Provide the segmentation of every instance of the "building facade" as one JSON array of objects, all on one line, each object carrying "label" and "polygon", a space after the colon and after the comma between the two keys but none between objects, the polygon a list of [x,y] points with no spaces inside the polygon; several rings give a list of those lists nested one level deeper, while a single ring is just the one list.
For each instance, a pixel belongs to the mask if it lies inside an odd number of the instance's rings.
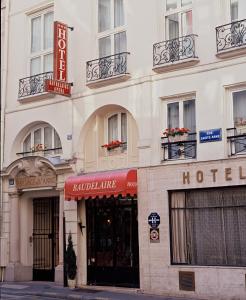
[{"label": "building facade", "polygon": [[[2,96],[3,119],[1,179],[2,187],[1,252],[1,263],[5,279],[14,281],[37,280],[63,281],[64,242],[70,232],[77,257],[77,271],[76,282],[78,286],[89,284],[136,287],[146,292],[164,295],[175,295],[213,299],[245,299],[246,234],[246,9],[244,0],[171,0],[141,1],[141,8],[138,0],[30,1],[5,0],[5,22],[3,67],[1,80],[5,86]],[[59,27],[53,27],[56,20]]]}]

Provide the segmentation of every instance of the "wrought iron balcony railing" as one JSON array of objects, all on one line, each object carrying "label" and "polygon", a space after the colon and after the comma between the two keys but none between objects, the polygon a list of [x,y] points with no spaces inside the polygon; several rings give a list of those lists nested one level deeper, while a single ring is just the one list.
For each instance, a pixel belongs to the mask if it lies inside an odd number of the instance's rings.
[{"label": "wrought iron balcony railing", "polygon": [[196,54],[195,44],[195,40],[197,36],[198,35],[192,34],[190,35],[189,35],[173,39],[157,43],[153,45],[153,64],[154,68],[156,66],[183,60],[191,58],[198,58]]},{"label": "wrought iron balcony railing", "polygon": [[172,142],[171,143],[167,137],[162,137],[161,140],[161,145],[164,151],[163,152],[163,161],[171,160],[192,159],[196,158],[197,153],[196,148],[197,150],[197,146],[196,133],[189,133],[186,140],[183,140]]},{"label": "wrought iron balcony railing", "polygon": [[46,149],[32,151],[28,151],[20,152],[16,153],[16,155],[20,155],[24,157],[29,156],[34,156],[42,154],[41,155],[41,156],[54,155],[61,154],[62,152],[62,147],[58,147],[54,148]]},{"label": "wrought iron balcony railing", "polygon": [[19,80],[19,88],[18,97],[21,98],[33,95],[39,94],[45,92],[45,80],[48,79],[52,79],[53,77],[53,72],[46,72],[44,73],[43,73],[24,78]]},{"label": "wrought iron balcony railing", "polygon": [[246,19],[234,22],[220,26],[216,27],[216,35],[217,51],[219,54],[219,52],[233,48],[242,47],[240,46],[246,45]]},{"label": "wrought iron balcony railing", "polygon": [[130,74],[128,73],[127,72],[127,58],[130,53],[126,52],[122,52],[122,53],[104,57],[90,61],[89,61],[85,64],[87,64],[86,75],[87,83],[98,80],[103,79],[111,78],[117,76],[117,75]]},{"label": "wrought iron balcony railing", "polygon": [[244,132],[241,131],[237,128],[228,128],[227,131],[227,139],[229,151],[229,156],[238,155],[246,155],[246,131]]}]

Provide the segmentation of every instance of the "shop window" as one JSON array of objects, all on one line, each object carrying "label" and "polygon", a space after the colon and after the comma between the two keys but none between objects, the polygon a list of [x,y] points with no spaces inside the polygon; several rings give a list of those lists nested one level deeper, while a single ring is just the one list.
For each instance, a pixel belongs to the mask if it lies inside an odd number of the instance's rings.
[{"label": "shop window", "polygon": [[23,154],[24,156],[33,155],[40,155],[40,154],[45,156],[50,155],[56,155],[62,153],[62,150],[61,141],[55,129],[50,126],[45,125],[37,128],[35,128],[28,133],[28,134],[24,139],[22,143],[22,148],[23,152],[17,154]]},{"label": "shop window", "polygon": [[124,5],[123,0],[98,0],[98,38],[99,58],[101,58],[115,54],[126,52],[126,35],[125,24]]},{"label": "shop window", "polygon": [[227,189],[209,189],[180,192],[172,192],[170,202],[171,245],[172,261],[173,264],[179,264],[213,266],[246,266],[246,220],[245,216],[246,212],[246,187],[239,187]]},{"label": "shop window", "polygon": [[31,17],[30,21],[31,25],[31,37],[30,58],[30,76],[46,72],[49,72],[53,70],[53,11],[46,11],[41,14],[36,15]]},{"label": "shop window", "polygon": [[117,141],[117,140],[123,143],[122,145],[122,149],[125,150],[127,147],[127,117],[126,113],[121,113],[114,114],[107,118],[107,127],[108,133],[107,142],[110,143],[113,141]]}]

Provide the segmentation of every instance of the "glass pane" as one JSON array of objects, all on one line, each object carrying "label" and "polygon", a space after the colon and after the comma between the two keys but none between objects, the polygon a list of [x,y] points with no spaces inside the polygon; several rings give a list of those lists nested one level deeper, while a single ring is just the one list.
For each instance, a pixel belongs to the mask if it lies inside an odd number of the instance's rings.
[{"label": "glass pane", "polygon": [[112,1],[108,0],[98,0],[98,31],[101,32],[110,29],[111,14],[110,7],[111,4],[109,3]]},{"label": "glass pane", "polygon": [[182,36],[183,36],[187,35],[192,34],[192,11],[188,11],[184,13],[182,13],[182,34],[181,32]]},{"label": "glass pane", "polygon": [[245,91],[237,92],[233,93],[233,110],[234,124],[235,126],[239,126],[243,125],[246,126],[246,89]]},{"label": "glass pane", "polygon": [[23,152],[29,152],[31,149],[31,132],[25,139],[23,143]]},{"label": "glass pane", "polygon": [[44,72],[54,71],[53,70],[53,54],[47,54],[49,55],[45,55],[44,58]]},{"label": "glass pane", "polygon": [[123,142],[127,142],[127,117],[126,113],[121,113],[121,141]]},{"label": "glass pane", "polygon": [[125,52],[127,51],[126,46],[126,32],[121,32],[114,35],[114,44],[115,54]]},{"label": "glass pane", "polygon": [[57,132],[55,130],[54,133],[54,148],[61,148],[61,141],[59,136]]},{"label": "glass pane", "polygon": [[189,129],[190,131],[190,133],[192,133],[196,132],[196,123],[195,106],[195,100],[189,100],[183,102],[183,117],[184,127]]},{"label": "glass pane", "polygon": [[47,149],[51,149],[53,148],[52,145],[52,135],[53,129],[50,127],[45,127],[44,130],[44,145],[45,145]]},{"label": "glass pane", "polygon": [[110,36],[107,37],[99,39],[99,58],[100,58],[111,55],[111,40]]},{"label": "glass pane", "polygon": [[238,19],[238,0],[231,0],[231,21],[239,20]]},{"label": "glass pane", "polygon": [[181,0],[181,5],[184,6],[191,4],[192,4],[192,0]]},{"label": "glass pane", "polygon": [[125,21],[124,20],[124,15],[123,0],[114,0],[114,27],[116,27],[124,25]]},{"label": "glass pane", "polygon": [[31,76],[33,75],[40,74],[41,72],[41,59],[42,58],[39,57],[31,59],[30,72]]},{"label": "glass pane", "polygon": [[41,17],[38,17],[31,20],[31,53],[36,52],[41,50]]},{"label": "glass pane", "polygon": [[49,13],[44,15],[44,50],[47,49],[52,48],[53,44],[53,12]]},{"label": "glass pane", "polygon": [[177,0],[166,0],[166,9],[167,11],[171,9],[176,9],[177,7]]},{"label": "glass pane", "polygon": [[116,114],[114,115],[108,119],[108,141],[110,142],[118,139],[118,115]]},{"label": "glass pane", "polygon": [[167,105],[168,113],[168,128],[174,128],[179,127],[179,103],[177,102],[173,103],[171,103]]},{"label": "glass pane", "polygon": [[41,140],[41,129],[38,129],[34,131],[34,145],[41,144],[42,143]]},{"label": "glass pane", "polygon": [[167,39],[174,39],[179,37],[179,21],[178,14],[173,14],[171,15],[166,17],[166,33]]}]

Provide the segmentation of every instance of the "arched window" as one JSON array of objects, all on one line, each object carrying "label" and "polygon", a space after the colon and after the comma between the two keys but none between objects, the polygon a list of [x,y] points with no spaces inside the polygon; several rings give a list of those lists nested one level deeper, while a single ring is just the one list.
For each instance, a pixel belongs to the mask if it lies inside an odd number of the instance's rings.
[{"label": "arched window", "polygon": [[25,137],[23,141],[22,146],[23,155],[26,156],[34,154],[34,155],[38,153],[45,156],[50,155],[56,155],[62,153],[62,149],[61,142],[59,136],[54,128],[50,126],[45,124],[37,127],[34,127]]}]

